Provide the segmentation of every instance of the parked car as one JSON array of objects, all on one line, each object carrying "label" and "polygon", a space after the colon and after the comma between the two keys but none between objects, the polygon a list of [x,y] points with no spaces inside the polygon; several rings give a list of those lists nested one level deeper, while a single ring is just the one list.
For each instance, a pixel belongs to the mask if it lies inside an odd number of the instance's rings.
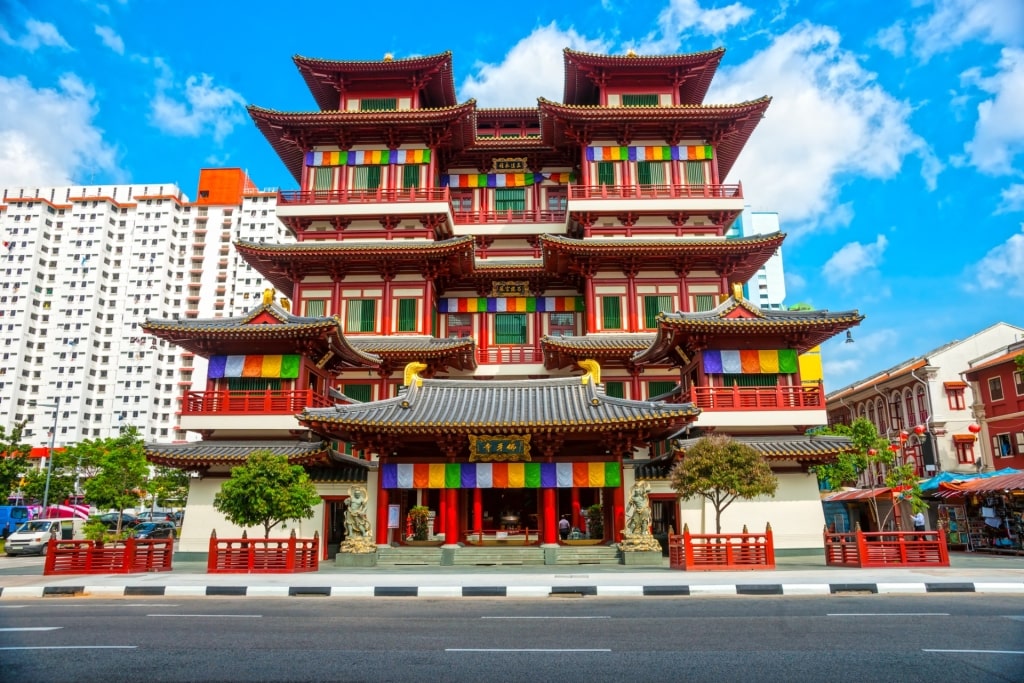
[{"label": "parked car", "polygon": [[134,527],[132,531],[135,538],[141,539],[174,538],[175,534],[176,528],[173,522],[165,521],[157,522],[143,522]]},{"label": "parked car", "polygon": [[[119,513],[114,512],[101,515],[98,518],[107,526],[108,530],[116,531],[118,522]],[[121,528],[126,529],[131,528],[138,524],[140,520],[133,515],[124,512],[121,516]]]},{"label": "parked car", "polygon": [[173,512],[163,512],[159,511],[155,512],[151,511],[143,511],[138,516],[139,522],[174,522],[175,520]]},{"label": "parked car", "polygon": [[38,519],[25,522],[18,527],[7,539],[5,545],[6,555],[11,556],[21,554],[34,554],[45,555],[51,538],[57,540],[81,540],[84,520],[73,518],[63,518],[61,519]]},{"label": "parked car", "polygon": [[0,536],[6,539],[14,530],[19,525],[33,518],[32,510],[29,507],[21,505],[7,505],[5,506],[0,506]]}]

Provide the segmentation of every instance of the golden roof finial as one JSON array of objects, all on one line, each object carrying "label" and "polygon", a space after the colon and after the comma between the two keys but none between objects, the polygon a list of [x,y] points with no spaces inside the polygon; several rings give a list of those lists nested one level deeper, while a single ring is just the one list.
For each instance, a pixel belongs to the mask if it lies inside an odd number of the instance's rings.
[{"label": "golden roof finial", "polygon": [[599,363],[595,360],[591,359],[585,359],[578,361],[578,365],[586,371],[586,372],[582,378],[582,382],[585,386],[590,380],[592,378],[595,384],[600,384],[601,370]]},{"label": "golden roof finial", "polygon": [[732,297],[738,301],[743,299],[743,284],[739,282],[732,282]]},{"label": "golden roof finial", "polygon": [[418,374],[428,368],[427,364],[413,361],[407,364],[404,371],[404,386],[412,386],[412,382],[415,380],[417,387],[422,386],[422,379]]},{"label": "golden roof finial", "polygon": [[627,51],[625,56],[628,57],[632,58],[636,58],[639,56],[633,48],[629,48]]},{"label": "golden roof finial", "polygon": [[262,297],[262,303],[265,305],[270,305],[274,303],[275,293],[276,295],[276,290],[272,288],[264,289]]},{"label": "golden roof finial", "polygon": [[389,52],[384,54],[383,61],[386,62],[390,62],[394,60],[394,57],[392,53]]}]

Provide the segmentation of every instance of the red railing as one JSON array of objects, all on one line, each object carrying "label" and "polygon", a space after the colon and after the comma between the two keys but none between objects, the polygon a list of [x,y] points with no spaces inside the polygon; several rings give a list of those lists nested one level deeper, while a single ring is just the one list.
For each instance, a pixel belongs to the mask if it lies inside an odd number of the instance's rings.
[{"label": "red railing", "polygon": [[230,390],[184,392],[183,414],[189,415],[210,414],[292,414],[301,412],[305,407],[328,407],[332,404],[329,399],[311,390],[256,390],[252,391]]},{"label": "red railing", "polygon": [[129,538],[122,542],[101,544],[86,540],[74,541],[50,540],[44,567],[44,575],[59,574],[95,574],[167,571],[172,570],[173,539],[139,539]]},{"label": "red railing", "polygon": [[775,562],[772,530],[769,523],[764,533],[749,533],[745,527],[741,534],[691,534],[686,524],[683,535],[669,535],[669,554],[670,568],[689,570],[740,570],[775,569]]},{"label": "red railing", "polygon": [[244,535],[239,539],[217,539],[215,532],[211,536],[209,546],[207,573],[290,573],[318,571],[319,555],[319,534],[315,533],[313,539],[297,539],[293,530],[289,538],[249,539]]},{"label": "red railing", "polygon": [[476,350],[476,359],[478,363],[489,364],[543,363],[543,352],[533,347],[521,346],[499,346]]},{"label": "red railing", "polygon": [[714,198],[743,199],[742,184],[705,184],[701,185],[669,184],[667,185],[571,185],[568,189],[568,199],[616,199],[663,198],[668,199],[683,198]]},{"label": "red railing", "polygon": [[454,222],[461,225],[490,224],[500,224],[555,223],[564,224],[566,220],[566,211],[546,211],[536,210],[510,211],[460,211],[453,214]]},{"label": "red railing", "polygon": [[278,192],[278,206],[291,205],[360,203],[367,204],[389,202],[407,203],[422,202],[447,202],[449,198],[448,187],[439,188],[418,188],[359,190],[295,190]]},{"label": "red railing", "polygon": [[824,387],[819,383],[800,386],[781,385],[774,387],[741,387],[737,386],[725,387],[698,386],[691,389],[689,401],[704,410],[773,410],[804,409],[824,409]]},{"label": "red railing", "polygon": [[829,532],[826,526],[824,538],[826,565],[868,568],[931,566],[949,566],[949,559],[946,535],[942,529],[934,531],[894,532],[863,532],[859,528],[852,532],[844,533]]}]

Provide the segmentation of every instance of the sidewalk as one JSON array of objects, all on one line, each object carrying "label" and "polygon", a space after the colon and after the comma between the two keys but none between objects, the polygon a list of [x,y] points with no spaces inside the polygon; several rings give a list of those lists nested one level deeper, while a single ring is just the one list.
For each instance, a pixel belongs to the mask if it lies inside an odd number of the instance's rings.
[{"label": "sidewalk", "polygon": [[666,558],[662,567],[630,567],[621,565],[405,567],[341,568],[330,562],[321,563],[319,572],[291,574],[206,574],[204,562],[176,562],[172,572],[133,574],[42,576],[42,560],[19,559],[15,567],[9,558],[0,558],[0,601],[57,596],[121,597],[126,596],[271,596],[318,595],[338,597],[542,597],[557,595],[635,596],[698,595],[841,595],[855,593],[905,593],[966,592],[1024,594],[1024,558],[953,552],[950,567],[936,568],[855,569],[827,567],[821,555],[779,557],[776,570],[712,572],[669,570]]}]

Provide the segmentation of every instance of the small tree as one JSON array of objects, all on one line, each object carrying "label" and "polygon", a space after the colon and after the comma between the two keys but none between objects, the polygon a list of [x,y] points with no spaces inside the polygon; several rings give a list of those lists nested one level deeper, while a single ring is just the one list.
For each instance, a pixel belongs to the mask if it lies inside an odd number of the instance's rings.
[{"label": "small tree", "polygon": [[28,469],[28,455],[31,451],[31,447],[22,442],[22,435],[26,421],[14,425],[9,433],[0,425],[0,493],[5,501]]},{"label": "small tree", "polygon": [[592,539],[604,539],[604,518],[603,507],[599,504],[592,504],[587,511],[587,518],[588,536]]},{"label": "small tree", "polygon": [[152,494],[154,507],[160,504],[172,503],[180,505],[187,499],[189,484],[189,475],[183,470],[162,466],[157,466],[153,475],[148,480],[145,486],[148,493]]},{"label": "small tree", "polygon": [[430,512],[429,508],[425,506],[413,506],[409,512],[410,519],[412,528],[413,540],[418,541],[425,541],[429,540],[430,532],[429,526]]},{"label": "small tree", "polygon": [[[83,456],[98,464],[99,469],[95,476],[86,481],[84,487],[87,500],[100,509],[111,508],[122,511],[139,503],[139,492],[150,470],[145,457],[145,447],[135,427],[126,427],[116,439],[90,440],[76,444],[74,448],[83,450]],[[120,516],[116,533],[120,534],[121,521]]]},{"label": "small tree", "polygon": [[699,496],[711,503],[715,510],[716,533],[721,533],[721,513],[736,499],[749,499],[764,495],[774,496],[779,481],[765,460],[756,450],[727,436],[713,435],[698,440],[696,444],[687,450],[683,458],[672,470],[671,484],[681,499],[686,500]]},{"label": "small tree", "polygon": [[223,485],[214,498],[214,507],[233,523],[242,527],[263,526],[266,539],[273,527],[287,520],[297,520],[313,517],[313,507],[321,501],[315,487],[301,466],[289,464],[286,456],[267,451],[254,451],[249,456],[245,464],[232,469],[231,476]]},{"label": "small tree", "polygon": [[820,483],[824,483],[831,489],[837,489],[843,486],[855,486],[861,474],[873,463],[887,464],[892,455],[888,448],[889,444],[884,438],[880,437],[874,424],[865,418],[859,417],[849,425],[838,424],[813,430],[813,434],[844,436],[851,438],[854,450],[838,454],[834,462],[814,466],[811,471],[815,473]]}]

